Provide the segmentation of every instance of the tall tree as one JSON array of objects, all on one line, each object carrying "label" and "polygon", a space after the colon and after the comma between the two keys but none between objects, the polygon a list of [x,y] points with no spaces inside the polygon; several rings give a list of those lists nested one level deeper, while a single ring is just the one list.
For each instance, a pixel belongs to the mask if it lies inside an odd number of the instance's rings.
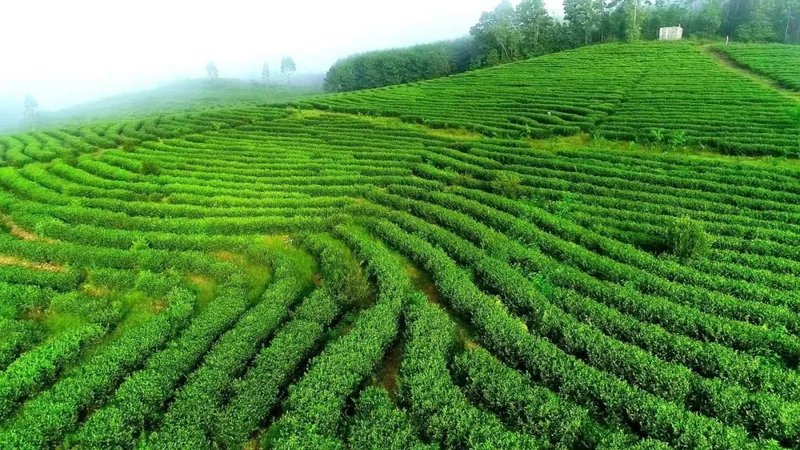
[{"label": "tall tree", "polygon": [[722,4],[721,0],[708,0],[699,14],[696,24],[695,31],[702,37],[712,37],[718,34],[722,25],[723,13]]},{"label": "tall tree", "polygon": [[641,25],[643,21],[643,14],[641,0],[624,0],[622,6],[625,18],[625,40],[628,42],[634,42],[640,40],[641,36]]},{"label": "tall tree", "polygon": [[208,62],[206,66],[207,75],[208,79],[214,80],[218,79],[219,75],[219,72],[216,66],[213,62]]},{"label": "tall tree", "polygon": [[281,61],[281,74],[287,78],[287,83],[289,83],[292,75],[296,72],[296,66],[294,61],[291,56],[285,56]]},{"label": "tall tree", "polygon": [[782,18],[785,23],[783,38],[783,43],[792,43],[793,41],[792,30],[793,32],[793,26],[797,28],[797,33],[800,37],[800,0],[784,0],[783,2],[779,2],[779,6],[783,7],[780,11]]},{"label": "tall tree", "polygon": [[724,31],[726,36],[734,37],[737,28],[742,24],[748,21],[752,12],[754,0],[729,0],[725,8]]},{"label": "tall tree", "polygon": [[774,41],[775,37],[775,29],[768,15],[768,6],[766,0],[757,0],[757,3],[755,4],[749,21],[740,24],[736,29],[735,34],[737,39],[746,42],[767,42]]},{"label": "tall tree", "polygon": [[576,39],[581,39],[583,44],[590,44],[592,31],[597,17],[597,4],[592,0],[564,0],[563,4],[565,17],[576,36]]},{"label": "tall tree", "polygon": [[25,96],[23,108],[23,115],[26,120],[30,125],[32,131],[35,131],[35,127],[36,121],[38,117],[38,103],[32,95],[29,94]]},{"label": "tall tree", "polygon": [[523,0],[517,5],[516,12],[520,32],[522,36],[522,52],[528,57],[541,55],[548,52],[544,41],[549,30],[553,25],[553,20],[549,15],[545,7],[543,0]]},{"label": "tall tree", "polygon": [[521,58],[520,46],[523,38],[518,28],[518,22],[516,12],[508,0],[504,0],[492,11],[483,13],[478,23],[470,29],[470,34],[474,37],[481,49],[483,55],[489,55],[493,49],[499,57],[499,62],[509,62]]},{"label": "tall tree", "polygon": [[689,30],[694,30],[694,23],[696,15],[697,10],[698,2],[697,0],[685,0],[685,8],[688,12],[689,17],[688,22],[684,24],[684,27]]},{"label": "tall tree", "polygon": [[613,38],[613,24],[609,13],[615,4],[614,1],[600,0],[593,0],[594,26],[597,30],[599,35],[599,42],[605,42]]},{"label": "tall tree", "polygon": [[266,63],[263,64],[261,76],[262,74],[262,81],[265,85],[268,83],[270,74],[268,63],[264,62]]}]

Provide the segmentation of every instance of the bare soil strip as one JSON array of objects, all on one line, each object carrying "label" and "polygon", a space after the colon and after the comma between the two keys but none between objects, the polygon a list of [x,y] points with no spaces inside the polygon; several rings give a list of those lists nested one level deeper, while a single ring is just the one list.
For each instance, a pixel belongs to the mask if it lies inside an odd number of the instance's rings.
[{"label": "bare soil strip", "polygon": [[52,272],[66,272],[66,269],[62,266],[46,263],[39,263],[7,255],[0,255],[0,265],[11,265],[43,271]]},{"label": "bare soil strip", "polygon": [[0,222],[4,223],[9,229],[11,235],[25,241],[36,241],[49,243],[51,244],[57,242],[55,240],[37,235],[23,228],[6,216],[0,216]]}]

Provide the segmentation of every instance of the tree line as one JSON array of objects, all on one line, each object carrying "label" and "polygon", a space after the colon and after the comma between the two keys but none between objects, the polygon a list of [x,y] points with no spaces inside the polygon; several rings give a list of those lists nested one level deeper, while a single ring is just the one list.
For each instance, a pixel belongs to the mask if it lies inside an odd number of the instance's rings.
[{"label": "tree line", "polygon": [[549,15],[543,0],[523,0],[514,8],[508,0],[504,0],[493,10],[482,14],[479,21],[471,28],[469,37],[400,49],[376,51],[350,56],[335,63],[326,75],[325,89],[331,92],[350,91],[411,82],[454,74],[474,68],[487,67],[597,43],[657,39],[661,27],[682,26],[685,39],[727,39],[740,42],[772,42],[800,44],[800,0],[564,0],[564,20]]},{"label": "tree line", "polygon": [[457,40],[443,41],[406,48],[375,51],[350,56],[336,62],[327,73],[324,86],[327,91],[336,92],[364,89],[411,82],[450,75],[468,70],[478,51],[471,38],[466,37]]}]

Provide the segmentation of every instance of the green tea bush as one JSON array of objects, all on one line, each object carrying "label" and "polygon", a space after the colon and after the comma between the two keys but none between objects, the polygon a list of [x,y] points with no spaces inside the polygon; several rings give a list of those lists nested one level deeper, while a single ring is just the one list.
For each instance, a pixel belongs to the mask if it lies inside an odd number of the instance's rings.
[{"label": "green tea bush", "polygon": [[513,173],[503,172],[499,172],[492,181],[491,185],[494,191],[499,194],[509,198],[518,198],[521,193],[521,185],[522,181],[520,177]]},{"label": "green tea bush", "polygon": [[161,171],[160,167],[156,162],[149,160],[142,160],[140,168],[140,173],[144,175],[159,175]]},{"label": "green tea bush", "polygon": [[711,244],[711,240],[700,224],[687,216],[675,219],[673,224],[667,229],[666,234],[667,245],[672,254],[680,258],[695,258],[704,256],[709,250]]}]

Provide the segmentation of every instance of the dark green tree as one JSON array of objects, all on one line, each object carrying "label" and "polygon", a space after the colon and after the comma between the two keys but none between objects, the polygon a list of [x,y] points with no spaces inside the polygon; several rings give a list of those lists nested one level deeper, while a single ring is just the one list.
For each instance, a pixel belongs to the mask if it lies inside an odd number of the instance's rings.
[{"label": "dark green tree", "polygon": [[581,44],[585,45],[591,43],[591,36],[598,16],[597,3],[592,0],[564,0],[563,6],[564,6],[565,19],[569,22],[569,26],[575,36],[576,44]]},{"label": "dark green tree", "polygon": [[508,0],[504,0],[492,11],[483,13],[478,23],[470,29],[470,33],[475,39],[483,55],[487,55],[494,49],[498,55],[501,63],[509,62],[518,59],[522,56],[521,48],[522,36],[518,27],[517,13]]},{"label": "dark green tree", "polygon": [[775,29],[768,15],[768,6],[766,0],[760,0],[755,4],[749,21],[742,23],[736,28],[735,35],[738,40],[745,42],[770,42],[775,40]]},{"label": "dark green tree", "polygon": [[449,59],[447,53],[442,50],[439,51],[429,52],[420,59],[426,79],[430,79],[450,75],[452,71]]},{"label": "dark green tree", "polygon": [[479,60],[479,51],[473,39],[468,36],[457,40],[436,42],[407,48],[375,51],[350,56],[336,62],[328,71],[325,81],[325,89],[330,92],[337,92],[371,88],[445,76],[468,70],[473,59]]},{"label": "dark green tree", "polygon": [[549,35],[553,26],[553,20],[549,15],[545,7],[543,0],[524,0],[517,5],[516,12],[518,22],[518,26],[522,37],[522,53],[527,57],[537,56],[548,52],[549,46],[547,41],[550,37]]},{"label": "dark green tree", "polygon": [[708,0],[701,11],[696,22],[695,31],[700,37],[712,37],[719,34],[723,18],[722,0]]}]

